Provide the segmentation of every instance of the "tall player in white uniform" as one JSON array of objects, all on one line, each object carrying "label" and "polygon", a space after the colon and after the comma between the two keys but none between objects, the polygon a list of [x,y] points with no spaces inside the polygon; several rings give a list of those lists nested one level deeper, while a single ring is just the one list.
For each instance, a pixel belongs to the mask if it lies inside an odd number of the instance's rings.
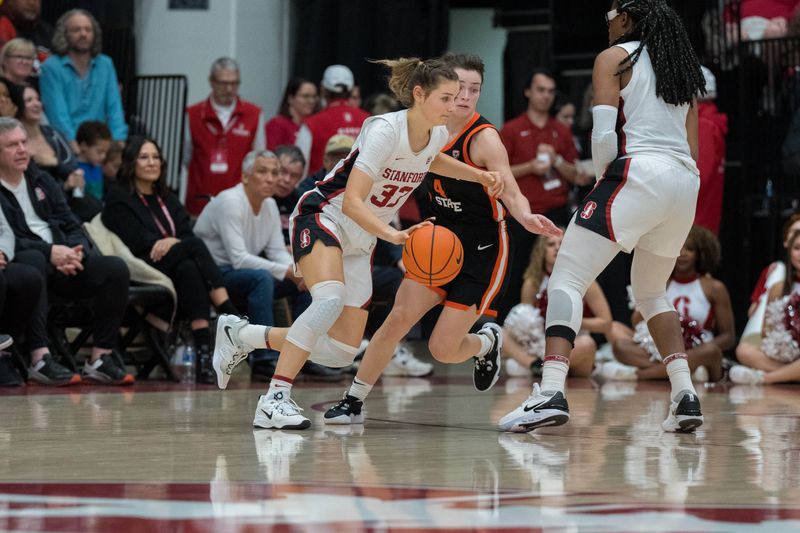
[{"label": "tall player in white uniform", "polygon": [[459,179],[481,183],[495,196],[503,191],[503,182],[496,173],[475,169],[439,152],[449,138],[445,124],[455,105],[454,101],[459,89],[458,78],[451,65],[439,59],[422,60],[412,59],[379,61],[391,69],[389,85],[396,97],[409,109],[370,118],[365,123],[349,155],[299,201],[290,219],[291,244],[296,267],[312,294],[312,305],[294,321],[289,330],[248,324],[247,320],[231,315],[222,315],[218,321],[214,360],[220,388],[225,388],[233,368],[255,348],[275,347],[281,350],[268,393],[260,397],[253,424],[259,428],[304,429],[311,424],[291,398],[293,380],[307,359],[330,366],[342,367],[352,363],[363,335],[371,295],[371,259],[377,237],[401,245],[415,229],[431,222],[424,222],[401,232],[388,224],[415,188],[420,185],[429,169]]},{"label": "tall player in white uniform", "polygon": [[662,0],[615,0],[606,16],[610,47],[597,56],[593,72],[594,105],[593,110],[592,155],[598,182],[567,228],[548,288],[548,306],[546,320],[546,353],[541,385],[536,384],[530,397],[498,422],[501,430],[522,432],[566,423],[570,416],[564,388],[573,341],[581,323],[583,296],[588,286],[620,251],[635,250],[631,273],[632,287],[637,309],[642,313],[660,354],[667,354],[663,359],[671,384],[671,400],[668,415],[661,425],[664,431],[692,431],[704,423],[687,362],[678,315],[665,296],[665,286],[694,219],[699,180],[695,159],[697,152],[697,110],[692,103],[705,88],[703,74],[679,16]]}]

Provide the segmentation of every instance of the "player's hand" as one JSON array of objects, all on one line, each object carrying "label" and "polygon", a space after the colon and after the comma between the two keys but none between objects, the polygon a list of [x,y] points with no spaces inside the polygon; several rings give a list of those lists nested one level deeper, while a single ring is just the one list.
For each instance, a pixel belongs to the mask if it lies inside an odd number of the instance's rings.
[{"label": "player's hand", "polygon": [[387,234],[387,238],[385,240],[394,244],[403,245],[410,237],[413,232],[423,227],[433,225],[433,218],[429,218],[404,230],[397,230],[391,227],[392,231]]},{"label": "player's hand", "polygon": [[500,173],[496,171],[481,171],[479,178],[479,182],[485,187],[486,187],[490,196],[497,197],[501,195],[504,189],[504,182]]},{"label": "player's hand", "polygon": [[519,221],[529,232],[537,234],[555,237],[559,237],[563,236],[563,231],[559,228],[550,220],[546,217],[542,215],[528,213],[523,216],[523,219]]}]

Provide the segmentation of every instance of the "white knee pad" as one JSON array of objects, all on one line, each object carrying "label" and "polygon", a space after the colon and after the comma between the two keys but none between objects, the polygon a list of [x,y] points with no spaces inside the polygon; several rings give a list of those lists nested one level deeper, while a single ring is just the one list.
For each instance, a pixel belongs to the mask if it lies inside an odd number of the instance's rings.
[{"label": "white knee pad", "polygon": [[565,284],[554,284],[552,278],[548,284],[546,324],[546,336],[555,336],[565,338],[574,344],[574,340],[580,328],[583,316],[583,302],[581,293],[576,289]]},{"label": "white knee pad", "polygon": [[294,321],[287,334],[287,340],[304,350],[311,352],[321,335],[325,334],[336,321],[343,310],[345,287],[342,282],[330,280],[317,283],[310,288],[313,303]]},{"label": "white knee pad", "polygon": [[337,368],[345,367],[351,365],[359,351],[359,347],[354,347],[336,340],[325,334],[320,337],[314,347],[309,356],[309,360],[315,363],[330,367]]},{"label": "white knee pad", "polygon": [[[666,292],[662,292],[662,294],[654,297],[650,297],[636,298],[636,308],[642,315],[645,321],[648,321],[655,316],[670,311],[675,312],[674,308],[670,303],[666,296]],[[634,296],[636,293],[634,288],[634,290]]]}]

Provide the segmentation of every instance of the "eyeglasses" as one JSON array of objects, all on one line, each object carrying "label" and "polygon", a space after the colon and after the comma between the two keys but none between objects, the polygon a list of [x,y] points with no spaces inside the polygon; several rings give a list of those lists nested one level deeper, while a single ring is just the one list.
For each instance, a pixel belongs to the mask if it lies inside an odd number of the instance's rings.
[{"label": "eyeglasses", "polygon": [[619,14],[618,9],[614,9],[606,13],[605,18],[607,26],[608,25],[610,25],[611,21],[615,19]]},{"label": "eyeglasses", "polygon": [[143,155],[139,155],[137,158],[138,161],[143,163],[147,163],[148,162],[153,161],[157,163],[161,163],[162,162],[162,158],[161,157],[157,155],[153,156],[149,154],[145,154]]},{"label": "eyeglasses", "polygon": [[241,82],[240,81],[240,80],[231,81],[227,81],[219,80],[215,78],[212,78],[212,83],[222,86],[231,87],[239,87]]},{"label": "eyeglasses", "polygon": [[32,62],[36,59],[35,58],[34,56],[16,55],[8,55],[7,58],[10,59],[23,62]]}]

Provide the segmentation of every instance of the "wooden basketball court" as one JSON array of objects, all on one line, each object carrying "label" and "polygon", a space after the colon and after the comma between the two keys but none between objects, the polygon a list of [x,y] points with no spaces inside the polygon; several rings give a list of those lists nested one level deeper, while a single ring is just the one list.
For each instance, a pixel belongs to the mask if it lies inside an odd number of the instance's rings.
[{"label": "wooden basketball court", "polygon": [[567,385],[572,417],[568,425],[531,434],[505,434],[495,431],[493,422],[529,395],[531,380],[503,379],[488,393],[480,394],[472,388],[470,366],[438,366],[432,378],[385,378],[368,399],[365,426],[324,426],[322,412],[340,397],[346,385],[297,384],[293,396],[314,422],[311,429],[303,431],[253,430],[251,423],[257,399],[265,385],[250,383],[246,370],[234,377],[229,390],[149,381],[127,389],[84,385],[70,389],[36,387],[0,390],[0,531],[250,531],[302,529],[318,531],[401,530],[666,531],[800,531],[800,386],[699,388],[707,424],[694,435],[663,434],[658,426],[667,411],[668,383],[601,383],[572,379]]}]

